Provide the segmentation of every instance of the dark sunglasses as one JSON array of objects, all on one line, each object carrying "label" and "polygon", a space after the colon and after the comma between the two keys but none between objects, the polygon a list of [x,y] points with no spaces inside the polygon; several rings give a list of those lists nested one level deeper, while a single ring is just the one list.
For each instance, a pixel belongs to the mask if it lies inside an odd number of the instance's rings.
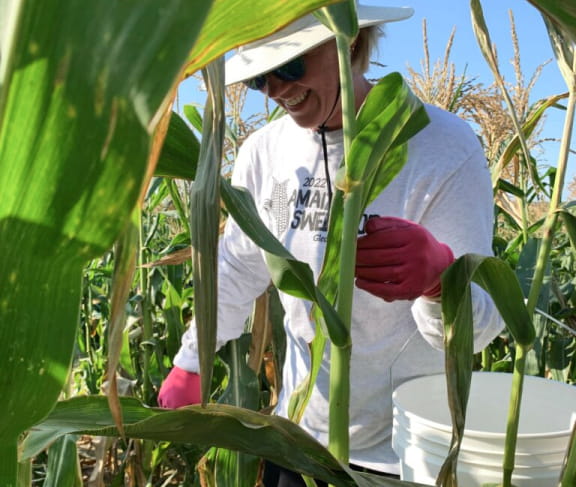
[{"label": "dark sunglasses", "polygon": [[301,79],[305,73],[305,65],[303,57],[300,56],[277,68],[269,72],[243,82],[248,88],[255,90],[262,90],[266,85],[267,75],[272,74],[283,81],[292,82]]}]

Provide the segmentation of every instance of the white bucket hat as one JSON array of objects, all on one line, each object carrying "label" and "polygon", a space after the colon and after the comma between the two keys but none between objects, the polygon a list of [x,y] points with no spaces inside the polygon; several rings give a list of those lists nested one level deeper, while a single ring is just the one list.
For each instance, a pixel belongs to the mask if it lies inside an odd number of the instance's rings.
[{"label": "white bucket hat", "polygon": [[[269,72],[334,37],[333,32],[318,21],[311,13],[299,19],[272,35],[240,47],[236,53],[225,62],[226,85],[250,79],[262,74]],[[357,5],[359,28],[407,19],[413,15],[413,9],[406,7],[385,7]]]}]

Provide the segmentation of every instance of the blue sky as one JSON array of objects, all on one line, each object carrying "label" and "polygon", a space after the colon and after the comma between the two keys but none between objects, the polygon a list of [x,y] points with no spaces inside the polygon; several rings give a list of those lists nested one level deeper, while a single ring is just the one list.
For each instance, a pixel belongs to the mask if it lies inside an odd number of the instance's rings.
[{"label": "blue sky", "polygon": [[[408,65],[419,72],[423,56],[422,21],[426,19],[431,64],[444,55],[445,47],[452,29],[456,28],[455,38],[450,59],[455,65],[458,75],[466,69],[467,75],[487,85],[492,84],[493,78],[477,44],[473,33],[468,0],[360,0],[367,5],[411,6],[415,11],[414,16],[405,21],[388,24],[386,28],[386,36],[380,43],[378,60],[388,67],[373,72],[375,78],[396,70],[406,75]],[[492,40],[497,46],[500,68],[506,80],[514,83],[514,74],[511,62],[513,50],[510,34],[509,10],[513,12],[519,41],[522,69],[527,82],[539,65],[548,60],[553,60],[544,67],[532,93],[531,102],[555,94],[565,92],[567,88],[554,59],[544,24],[538,11],[525,0],[483,0],[482,5]],[[542,137],[560,138],[564,118],[563,111],[549,108]],[[559,142],[548,142],[543,145],[544,154],[535,154],[542,165],[557,165]],[[196,83],[186,81],[180,91],[180,105],[201,101],[202,96],[198,92]],[[576,155],[571,155],[565,186],[576,175]],[[576,133],[571,145],[576,147]],[[260,111],[259,98],[255,110]]]}]

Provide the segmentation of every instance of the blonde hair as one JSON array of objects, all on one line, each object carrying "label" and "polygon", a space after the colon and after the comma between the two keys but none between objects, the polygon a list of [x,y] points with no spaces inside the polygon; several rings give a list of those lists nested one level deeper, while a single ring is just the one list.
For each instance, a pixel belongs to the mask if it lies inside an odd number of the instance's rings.
[{"label": "blonde hair", "polygon": [[370,63],[370,58],[377,49],[379,39],[385,36],[383,28],[378,25],[374,25],[360,29],[359,33],[352,45],[352,57],[351,61],[353,70],[361,73],[365,73],[368,71]]}]

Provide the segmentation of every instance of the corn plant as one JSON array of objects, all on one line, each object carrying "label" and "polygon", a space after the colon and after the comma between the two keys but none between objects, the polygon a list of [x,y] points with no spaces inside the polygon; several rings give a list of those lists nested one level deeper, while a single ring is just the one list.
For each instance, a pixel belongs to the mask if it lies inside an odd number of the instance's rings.
[{"label": "corn plant", "polygon": [[[568,15],[559,24],[546,21],[562,72],[567,82],[569,94],[562,144],[548,213],[544,226],[544,237],[539,249],[536,266],[531,280],[526,305],[519,282],[510,269],[491,259],[466,256],[459,259],[443,276],[443,315],[446,327],[448,388],[454,429],[450,453],[440,473],[438,481],[440,485],[447,486],[457,485],[456,467],[459,447],[462,440],[471,374],[471,313],[469,296],[457,297],[465,289],[470,289],[465,282],[473,279],[491,294],[517,346],[504,453],[502,487],[511,487],[524,373],[527,355],[534,343],[535,333],[532,320],[541,291],[556,226],[573,123],[576,81],[575,59],[576,17]],[[474,27],[481,48],[509,105],[516,129],[520,147],[526,161],[531,160],[525,138],[526,134],[515,117],[515,112],[498,71],[494,47],[491,43],[479,0],[470,0]],[[562,480],[562,485],[574,484],[573,468],[567,465]],[[561,2],[534,2],[546,15],[552,3],[556,9]],[[573,217],[569,212],[564,220],[569,232],[573,233]],[[573,461],[573,443],[568,450],[569,459]],[[498,279],[506,284],[499,290]]]},{"label": "corn plant", "polygon": [[[0,68],[0,168],[3,199],[0,214],[0,225],[4,238],[0,269],[6,286],[1,310],[2,340],[6,347],[2,357],[3,420],[0,429],[0,480],[3,485],[16,485],[18,436],[51,411],[66,380],[71,360],[80,299],[81,274],[84,263],[108,250],[129,219],[154,168],[169,119],[166,109],[182,72],[192,72],[235,45],[269,33],[294,18],[322,5],[320,1],[299,2],[297,6],[266,2],[256,10],[266,21],[259,24],[237,1],[194,3],[175,1],[162,6],[149,2],[127,2],[112,7],[98,4],[46,2],[39,5],[13,0],[1,4],[2,28]],[[229,14],[223,28],[220,12]],[[236,28],[231,28],[229,19],[234,18]],[[27,307],[35,302],[33,312]]]},{"label": "corn plant", "polygon": [[[63,8],[52,1],[38,7],[14,0],[4,5],[1,19],[10,29],[3,29],[0,64],[0,169],[4,199],[1,206],[0,227],[15,238],[6,242],[0,267],[11,288],[2,305],[2,343],[12,344],[2,370],[14,371],[17,387],[3,381],[2,390],[9,394],[1,431],[0,479],[4,485],[16,485],[16,443],[20,434],[52,412],[28,437],[23,458],[31,458],[63,434],[84,431],[116,437],[121,429],[126,437],[166,440],[235,449],[262,456],[307,475],[339,485],[405,485],[409,483],[372,478],[352,472],[291,422],[223,405],[196,406],[178,411],[161,411],[144,407],[134,399],[118,398],[115,420],[104,398],[75,398],[53,405],[64,384],[72,354],[82,266],[89,258],[104,254],[126,226],[159,154],[166,129],[168,140],[189,141],[193,138],[165,109],[180,72],[191,73],[231,47],[266,34],[302,14],[328,2],[301,2],[288,8],[283,2],[262,2],[250,10],[266,21],[260,24],[236,1],[224,0],[187,6],[184,2],[174,2],[161,8],[149,2],[128,2],[113,12],[94,6],[94,12],[77,2]],[[324,313],[319,326],[337,347],[348,347],[345,321],[329,305],[344,277],[333,274],[335,265],[328,265],[318,288],[310,281],[308,271],[256,227],[248,228],[269,253],[278,287],[286,287],[315,302]],[[402,142],[407,133],[386,133],[377,150],[360,146],[354,149],[365,155],[368,166],[381,162],[383,147],[397,148],[387,162],[398,169],[402,161]],[[374,106],[394,92],[393,99],[414,109],[400,80],[393,76],[374,89]],[[249,210],[251,198],[222,182],[220,190],[230,212]],[[177,166],[183,145],[171,145],[170,155],[159,168],[165,175],[192,174],[191,165]],[[381,114],[373,113],[369,103],[358,124],[376,123],[382,129],[399,107],[393,104]],[[501,272],[499,261],[475,261],[483,277],[475,277],[490,288],[490,275]],[[218,128],[203,134],[201,154],[218,153]],[[60,43],[51,42],[51,32],[36,27],[48,17],[59,27]],[[70,47],[87,40],[100,63],[89,69],[91,57]],[[34,327],[26,307],[29,302],[40,303],[34,314],[46,318],[42,328]],[[94,129],[90,137],[77,140],[68,135],[80,128]],[[379,180],[373,187],[365,189],[359,199],[369,199],[372,192],[381,190],[386,181]],[[214,171],[202,177],[206,187],[219,184]],[[209,347],[202,366],[209,371],[215,359]],[[350,167],[347,175],[354,182],[365,168]],[[338,444],[333,451],[346,464],[346,448]],[[342,222],[335,219],[330,224],[332,235],[337,234]],[[216,81],[212,108],[221,105]],[[338,250],[327,252],[327,263],[337,258]],[[552,9],[559,3],[541,0],[539,4]],[[225,28],[218,23],[224,10],[228,13]],[[136,44],[141,57],[135,59],[130,48]],[[251,29],[232,29],[231,21]],[[462,314],[459,302],[448,301]],[[205,401],[210,384],[204,383]],[[20,35],[30,42],[16,42]],[[30,119],[36,124],[25,130]],[[219,77],[217,67],[210,76]],[[205,308],[197,305],[197,316]],[[95,203],[108,202],[103,209]],[[162,30],[155,24],[161,18]],[[44,119],[42,109],[51,115]],[[46,328],[51,334],[38,334]]]},{"label": "corn plant", "polygon": [[[325,298],[322,298],[322,295],[308,286],[308,292],[311,292],[313,299],[318,302],[329,318],[325,321],[333,328],[331,333],[334,339],[335,343],[342,343],[343,337],[341,328],[339,328],[339,321],[335,314],[329,310],[330,308]],[[210,149],[210,137],[206,136],[203,140],[203,146],[206,151],[217,150],[217,145],[212,145],[212,149]],[[128,425],[125,425],[116,418],[115,422],[120,430],[125,434],[129,434],[129,430]],[[116,414],[122,413],[122,408],[116,407]],[[213,362],[213,355],[209,355],[209,363]],[[333,475],[327,479],[331,480],[339,478]],[[209,378],[211,374],[207,373],[202,375]],[[286,463],[286,459],[284,458],[279,463]],[[204,391],[208,390],[206,384],[204,384]],[[304,269],[302,269],[305,275],[308,272]],[[324,478],[326,478],[327,473],[323,473]],[[336,323],[335,328],[330,324]],[[214,76],[218,76],[216,69]],[[302,470],[302,465],[297,468]],[[210,123],[210,117],[208,117],[208,123]],[[33,440],[28,444],[34,444]],[[210,78],[208,75],[208,82],[210,82]],[[316,474],[315,473],[312,469],[312,474]],[[377,93],[382,90],[376,90]],[[218,104],[213,102],[214,106]],[[407,137],[405,133],[403,137]],[[389,144],[391,142],[387,139]],[[121,404],[118,402],[117,406]],[[393,82],[397,84],[397,81]],[[202,153],[202,148],[200,152]],[[209,183],[204,184],[208,185]]]}]

